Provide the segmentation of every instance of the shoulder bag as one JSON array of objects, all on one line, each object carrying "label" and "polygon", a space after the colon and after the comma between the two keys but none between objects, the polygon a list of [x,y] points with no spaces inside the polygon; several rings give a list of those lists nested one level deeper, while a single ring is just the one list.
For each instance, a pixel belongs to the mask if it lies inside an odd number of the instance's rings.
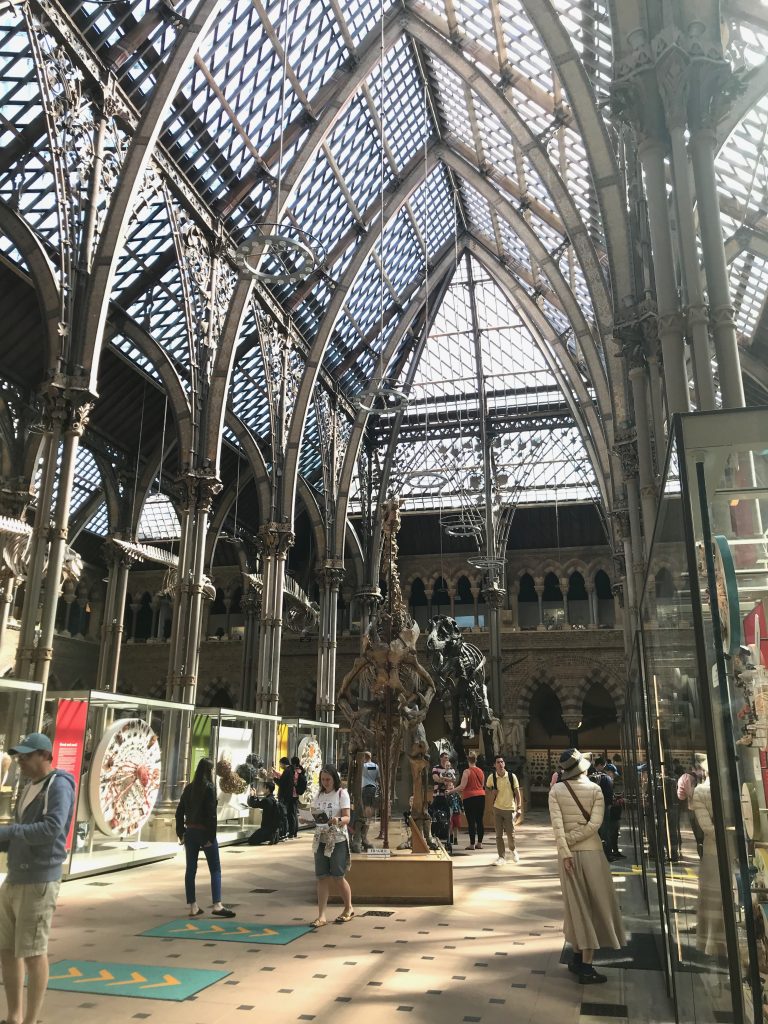
[{"label": "shoulder bag", "polygon": [[584,818],[585,822],[589,822],[591,817],[584,807],[568,781],[564,781],[564,784],[579,808]]}]

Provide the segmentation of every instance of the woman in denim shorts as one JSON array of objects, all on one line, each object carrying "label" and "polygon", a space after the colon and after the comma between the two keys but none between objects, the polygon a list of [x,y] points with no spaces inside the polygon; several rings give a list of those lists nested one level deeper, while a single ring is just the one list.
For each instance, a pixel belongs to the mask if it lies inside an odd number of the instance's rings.
[{"label": "woman in denim shorts", "polygon": [[316,825],[313,847],[318,898],[318,914],[311,927],[319,928],[327,924],[325,913],[332,879],[343,902],[343,912],[336,917],[336,923],[346,923],[354,917],[351,888],[345,877],[350,865],[350,853],[348,827],[350,816],[350,799],[348,791],[342,788],[338,772],[333,765],[325,765],[320,774],[320,790],[310,806]]}]

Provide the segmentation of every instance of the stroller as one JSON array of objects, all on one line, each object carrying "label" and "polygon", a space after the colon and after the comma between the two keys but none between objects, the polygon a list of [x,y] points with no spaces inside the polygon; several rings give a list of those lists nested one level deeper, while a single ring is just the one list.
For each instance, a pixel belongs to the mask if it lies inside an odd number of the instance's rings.
[{"label": "stroller", "polygon": [[450,830],[451,810],[446,791],[445,784],[438,784],[438,790],[430,806],[429,811],[432,822],[431,828],[432,836],[440,840],[448,853],[452,853]]}]

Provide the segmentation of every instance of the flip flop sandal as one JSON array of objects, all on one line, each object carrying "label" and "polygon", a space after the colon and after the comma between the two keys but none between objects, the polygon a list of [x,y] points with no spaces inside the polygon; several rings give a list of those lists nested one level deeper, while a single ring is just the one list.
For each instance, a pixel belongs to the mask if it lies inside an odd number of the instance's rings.
[{"label": "flip flop sandal", "polygon": [[311,923],[310,927],[316,929],[320,928],[324,926],[328,923],[326,919],[317,918]]},{"label": "flip flop sandal", "polygon": [[355,916],[355,912],[356,911],[352,910],[348,913],[342,913],[335,919],[335,923],[339,924],[349,922]]}]

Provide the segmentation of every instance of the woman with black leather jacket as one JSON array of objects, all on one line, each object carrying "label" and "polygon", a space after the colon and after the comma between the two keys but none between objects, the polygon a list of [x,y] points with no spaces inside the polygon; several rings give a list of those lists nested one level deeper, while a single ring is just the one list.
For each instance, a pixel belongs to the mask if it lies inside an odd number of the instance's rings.
[{"label": "woman with black leather jacket", "polygon": [[185,847],[186,858],[185,889],[190,918],[205,913],[196,900],[195,883],[199,853],[203,850],[209,869],[213,907],[211,915],[224,918],[236,917],[235,912],[223,906],[221,902],[221,865],[217,840],[216,792],[213,777],[213,761],[203,757],[198,763],[192,782],[185,787],[176,810],[176,829],[179,840]]}]

